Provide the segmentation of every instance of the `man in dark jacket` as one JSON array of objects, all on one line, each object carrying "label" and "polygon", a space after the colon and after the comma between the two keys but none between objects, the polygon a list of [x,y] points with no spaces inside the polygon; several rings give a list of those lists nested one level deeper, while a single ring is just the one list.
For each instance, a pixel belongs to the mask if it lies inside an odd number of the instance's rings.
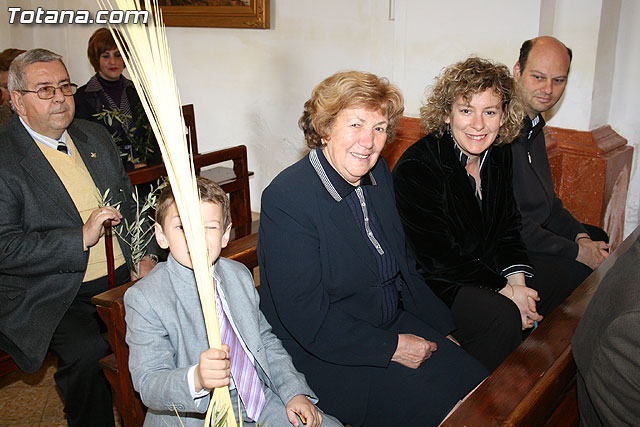
[{"label": "man in dark jacket", "polygon": [[561,302],[608,256],[608,236],[599,228],[582,224],[572,216],[555,194],[543,129],[545,122],[541,113],[549,110],[560,100],[566,86],[572,55],[571,50],[555,38],[543,36],[524,42],[520,50],[520,56],[513,69],[514,77],[520,87],[524,105],[527,114],[519,141],[511,144],[513,156],[513,186],[516,200],[522,216],[523,229],[521,233],[536,271],[536,281],[554,281],[558,284],[552,288],[553,295],[539,295],[543,299],[554,299],[554,307]]}]

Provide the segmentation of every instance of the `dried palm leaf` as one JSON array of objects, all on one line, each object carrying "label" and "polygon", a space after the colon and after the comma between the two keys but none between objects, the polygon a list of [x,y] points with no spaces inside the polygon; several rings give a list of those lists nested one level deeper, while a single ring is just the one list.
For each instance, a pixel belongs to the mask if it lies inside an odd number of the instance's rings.
[{"label": "dried palm leaf", "polygon": [[[145,2],[145,8],[150,14],[148,25],[127,23],[109,26],[131,76],[159,145],[181,219],[190,254],[204,317],[209,344],[213,348],[221,348],[220,334],[215,302],[215,290],[212,277],[212,266],[205,239],[205,233],[194,167],[185,130],[180,98],[173,72],[170,53],[160,10],[156,0]],[[209,426],[214,405],[226,412],[227,426],[237,426],[227,386],[214,389],[204,426]],[[102,9],[119,10],[143,10],[138,0],[97,0]]]}]

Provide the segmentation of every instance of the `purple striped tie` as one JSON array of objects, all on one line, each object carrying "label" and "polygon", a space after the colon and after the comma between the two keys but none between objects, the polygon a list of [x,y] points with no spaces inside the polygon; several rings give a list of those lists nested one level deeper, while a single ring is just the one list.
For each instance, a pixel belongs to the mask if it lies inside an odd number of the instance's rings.
[{"label": "purple striped tie", "polygon": [[220,327],[221,343],[229,345],[231,371],[237,390],[241,398],[248,416],[255,421],[257,421],[265,404],[265,396],[255,368],[245,351],[231,325],[223,308],[218,292],[216,292],[216,303]]}]

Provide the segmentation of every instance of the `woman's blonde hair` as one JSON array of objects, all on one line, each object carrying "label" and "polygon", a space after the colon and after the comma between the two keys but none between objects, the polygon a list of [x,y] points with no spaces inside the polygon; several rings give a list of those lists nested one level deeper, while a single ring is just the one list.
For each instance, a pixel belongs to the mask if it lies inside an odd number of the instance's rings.
[{"label": "woman's blonde hair", "polygon": [[477,57],[470,57],[465,60],[449,66],[437,77],[426,103],[420,108],[420,114],[423,127],[427,133],[435,133],[439,138],[447,131],[448,125],[445,121],[452,111],[452,107],[455,101],[461,98],[468,102],[476,94],[491,89],[502,101],[502,106],[504,117],[504,123],[500,129],[494,145],[500,145],[511,142],[516,138],[520,131],[525,113],[516,85],[508,68],[504,65]]},{"label": "woman's blonde hair", "polygon": [[309,148],[323,147],[322,139],[327,138],[336,118],[341,111],[348,108],[363,108],[380,112],[387,115],[388,120],[387,133],[387,142],[391,142],[395,134],[396,125],[404,110],[404,101],[400,90],[385,78],[369,73],[354,71],[346,71],[337,73],[325,79],[313,89],[311,97],[304,105],[304,111],[298,123],[304,134]]}]

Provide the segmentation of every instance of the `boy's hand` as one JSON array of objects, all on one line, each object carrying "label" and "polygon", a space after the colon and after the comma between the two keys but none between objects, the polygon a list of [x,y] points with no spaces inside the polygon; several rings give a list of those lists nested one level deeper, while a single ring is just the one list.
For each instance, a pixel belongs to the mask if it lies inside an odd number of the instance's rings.
[{"label": "boy's hand", "polygon": [[200,354],[200,363],[196,367],[194,371],[195,392],[197,393],[204,389],[211,390],[217,387],[227,386],[230,381],[230,372],[229,349],[228,345],[222,344],[222,350],[211,348]]},{"label": "boy's hand", "polygon": [[291,424],[296,427],[300,427],[299,421],[296,415],[300,416],[300,418],[307,427],[320,427],[322,423],[322,415],[315,405],[304,395],[296,395],[286,404],[286,410],[288,418]]}]

